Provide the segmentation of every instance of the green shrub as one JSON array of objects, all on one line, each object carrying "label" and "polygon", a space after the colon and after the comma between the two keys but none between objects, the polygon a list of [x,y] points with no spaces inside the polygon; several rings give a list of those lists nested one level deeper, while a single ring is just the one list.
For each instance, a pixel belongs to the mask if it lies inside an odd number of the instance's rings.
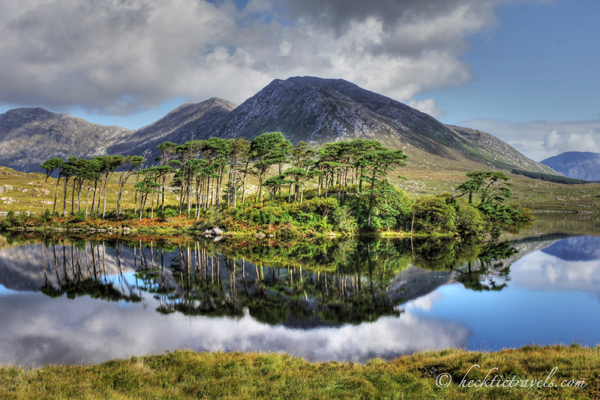
[{"label": "green shrub", "polygon": [[432,197],[427,195],[419,198],[411,208],[414,214],[414,230],[418,231],[421,230],[428,232],[439,231],[454,231],[455,227],[456,213],[455,209],[447,203],[447,197],[443,196]]},{"label": "green shrub", "polygon": [[355,216],[353,215],[353,211],[348,206],[344,206],[336,209],[333,213],[333,220],[337,229],[344,232],[350,232],[354,231],[358,228]]},{"label": "green shrub", "polygon": [[463,236],[467,237],[480,236],[484,235],[489,229],[489,224],[485,221],[481,212],[476,208],[460,200],[454,200],[454,207],[456,211],[456,218],[455,223],[456,231]]},{"label": "green shrub", "polygon": [[87,218],[87,216],[85,210],[82,210],[78,211],[73,214],[75,223],[76,222],[84,222]]}]

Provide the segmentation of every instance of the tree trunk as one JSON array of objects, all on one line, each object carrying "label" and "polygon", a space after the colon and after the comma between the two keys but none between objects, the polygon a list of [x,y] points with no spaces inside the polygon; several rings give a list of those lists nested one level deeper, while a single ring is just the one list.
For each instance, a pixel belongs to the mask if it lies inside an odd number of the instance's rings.
[{"label": "tree trunk", "polygon": [[64,217],[64,215],[66,211],[66,200],[68,184],[68,179],[65,180],[64,188],[63,205],[63,209],[62,214]]},{"label": "tree trunk", "polygon": [[191,180],[188,180],[187,185],[187,210],[188,218],[191,211]]},{"label": "tree trunk", "polygon": [[81,193],[82,187],[80,186],[78,190],[78,205],[77,210],[79,213],[81,206],[80,208],[81,197]]},{"label": "tree trunk", "polygon": [[165,196],[165,190],[166,178],[166,174],[162,179],[162,197],[161,208],[161,212],[163,212],[164,214]]},{"label": "tree trunk", "polygon": [[103,208],[103,214],[102,218],[104,219],[105,218],[106,206],[107,197],[107,193],[108,177],[107,178],[104,187],[104,191]]},{"label": "tree trunk", "polygon": [[87,217],[88,214],[89,197],[90,188],[88,185],[87,190],[86,207],[86,208],[85,212]]},{"label": "tree trunk", "polygon": [[155,194],[153,191],[151,198],[151,220],[153,220],[154,206],[154,198]]},{"label": "tree trunk", "polygon": [[92,204],[91,211],[92,215],[94,213],[95,201],[96,201],[97,185],[97,181],[95,181],[94,184],[94,188],[93,192],[94,192]]},{"label": "tree trunk", "polygon": [[147,198],[147,194],[140,196],[140,214],[139,221],[141,222],[142,220],[143,212],[145,204],[146,198]]},{"label": "tree trunk", "polygon": [[53,215],[55,212],[56,208],[56,204],[57,200],[58,190],[60,179],[61,178],[59,174],[59,176],[57,180],[55,194],[53,209]]},{"label": "tree trunk", "polygon": [[246,194],[245,186],[247,174],[247,167],[246,169],[243,176],[242,187],[242,204],[244,204],[245,200],[245,192]]},{"label": "tree trunk", "polygon": [[45,198],[46,194],[47,180],[48,182],[49,175],[47,175],[45,180],[43,192],[42,209],[42,215],[44,214],[45,210]]},{"label": "tree trunk", "polygon": [[72,187],[72,202],[71,200],[72,208],[71,212],[73,215],[74,211],[74,197],[76,185],[77,180],[75,179],[74,179]]}]

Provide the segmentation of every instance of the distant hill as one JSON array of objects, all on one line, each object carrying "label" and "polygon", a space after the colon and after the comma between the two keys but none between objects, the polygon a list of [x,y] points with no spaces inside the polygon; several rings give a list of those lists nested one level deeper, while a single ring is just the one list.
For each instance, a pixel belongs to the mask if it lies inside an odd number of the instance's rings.
[{"label": "distant hill", "polygon": [[83,119],[64,114],[53,113],[41,108],[17,108],[0,115],[0,165],[10,167],[23,172],[41,172],[39,165],[44,161],[54,156],[65,158],[72,156],[84,157],[88,158],[99,155],[106,154],[108,147],[116,140],[131,133],[129,129],[113,126],[105,126],[93,124]]},{"label": "distant hill", "polygon": [[212,137],[241,137],[251,140],[264,132],[281,131],[287,139],[295,143],[302,140],[318,145],[327,142],[356,138],[375,139],[392,148],[405,150],[412,165],[432,165],[461,167],[465,164],[480,163],[482,168],[518,169],[536,172],[555,174],[553,170],[529,159],[507,144],[487,133],[443,124],[431,116],[392,99],[364,89],[345,80],[308,77],[296,77],[285,80],[275,80],[239,106],[219,98],[213,98],[201,103],[183,105],[154,123],[134,131],[116,127],[104,127],[62,114],[54,114],[41,109],[24,109],[12,110],[0,116],[0,165],[28,171],[39,171],[39,163],[53,156],[71,156],[88,157],[100,154],[140,154],[148,148],[156,155],[156,146],[165,141],[181,143],[191,139],[203,140]]},{"label": "distant hill", "polygon": [[593,181],[600,181],[600,153],[584,152],[567,152],[542,160],[541,163],[548,166],[566,176],[572,178]]}]

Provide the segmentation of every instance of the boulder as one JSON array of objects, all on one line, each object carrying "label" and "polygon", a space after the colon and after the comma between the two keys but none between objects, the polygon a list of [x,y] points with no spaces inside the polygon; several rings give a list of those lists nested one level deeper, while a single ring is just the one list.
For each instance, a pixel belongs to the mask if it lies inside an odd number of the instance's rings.
[{"label": "boulder", "polygon": [[261,239],[263,239],[267,236],[263,233],[258,233],[257,235],[256,233],[256,238]]},{"label": "boulder", "polygon": [[211,230],[211,231],[214,236],[221,236],[223,235],[223,231],[220,228],[216,227]]}]

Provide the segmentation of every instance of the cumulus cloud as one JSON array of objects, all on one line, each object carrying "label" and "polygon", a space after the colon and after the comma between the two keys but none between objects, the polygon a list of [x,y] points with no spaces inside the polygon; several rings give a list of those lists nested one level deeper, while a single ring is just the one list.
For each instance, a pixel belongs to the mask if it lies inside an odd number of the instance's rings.
[{"label": "cumulus cloud", "polygon": [[[205,0],[28,0],[19,2],[0,2],[0,103],[68,109],[76,105],[90,111],[125,115],[158,105],[173,98],[184,97],[191,101],[201,101],[214,95],[239,103],[276,78],[306,75],[345,79],[402,101],[410,101],[416,93],[464,84],[473,78],[470,66],[457,57],[467,50],[466,37],[495,25],[494,9],[498,4],[512,0],[379,0],[368,2],[353,0],[251,0],[241,9],[230,0],[212,3]],[[423,109],[438,113],[427,104],[425,99]]]},{"label": "cumulus cloud", "polygon": [[446,113],[442,109],[437,108],[434,98],[424,100],[420,101],[412,99],[409,103],[408,101],[408,105],[413,108],[417,109],[434,117],[437,118],[443,117]]},{"label": "cumulus cloud", "polygon": [[512,123],[507,121],[491,119],[474,119],[459,123],[459,125],[487,132],[494,135],[508,143],[525,155],[537,161],[568,151],[600,152],[600,120],[578,121],[534,121],[522,123]]}]

